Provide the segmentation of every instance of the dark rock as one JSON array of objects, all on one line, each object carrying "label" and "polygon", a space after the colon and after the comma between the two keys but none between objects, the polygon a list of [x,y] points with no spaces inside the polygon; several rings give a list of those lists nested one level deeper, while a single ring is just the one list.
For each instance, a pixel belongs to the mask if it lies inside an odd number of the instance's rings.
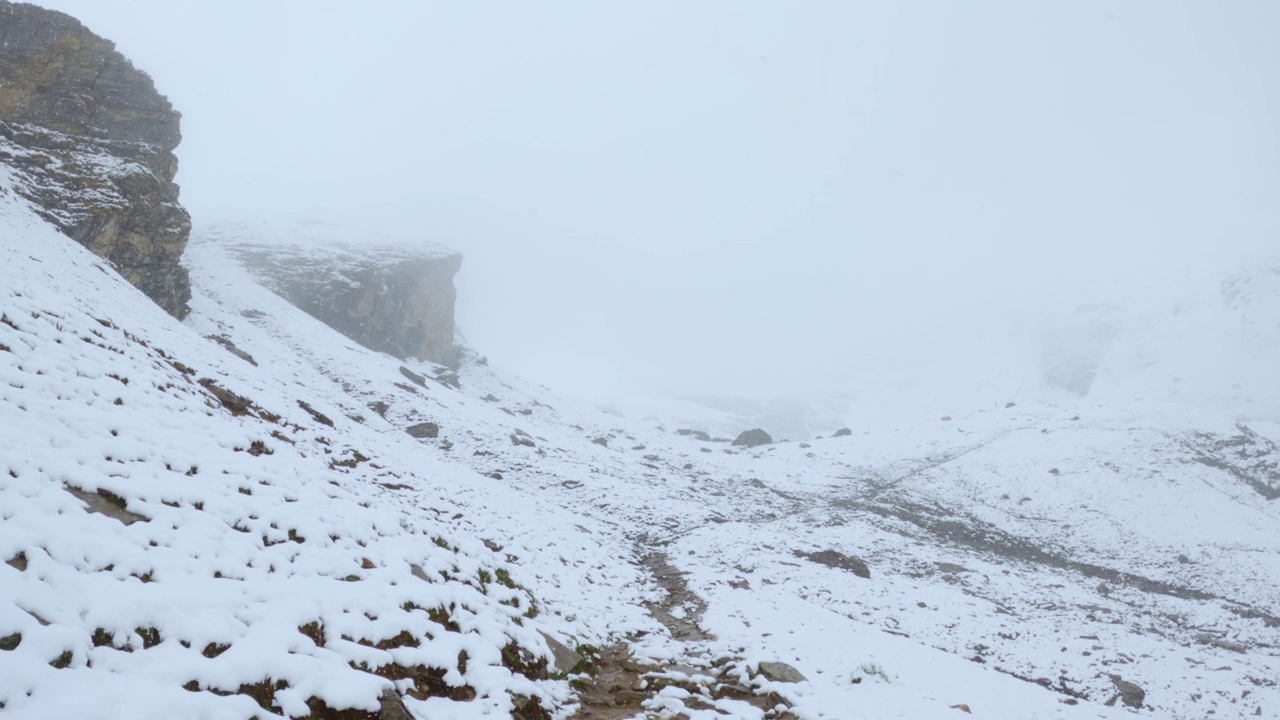
[{"label": "dark rock", "polygon": [[434,369],[434,374],[437,381],[446,386],[455,389],[461,389],[460,377],[456,372],[446,367],[439,367]]},{"label": "dark rock", "polygon": [[310,404],[302,400],[297,401],[298,406],[310,415],[316,422],[330,427],[334,427],[333,421],[327,416],[314,409]]},{"label": "dark rock", "polygon": [[681,436],[689,437],[693,437],[697,440],[707,442],[711,441],[711,436],[707,433],[703,431],[690,429],[687,428],[677,429],[676,433]]},{"label": "dark rock", "polygon": [[758,667],[758,674],[771,681],[786,683],[794,683],[803,682],[808,679],[791,665],[780,662],[774,662],[762,661]]},{"label": "dark rock", "polygon": [[190,217],[179,204],[174,150],[180,142],[179,115],[150,79],[116,51],[114,44],[92,33],[71,16],[30,5],[0,1],[0,157],[0,162],[12,169],[17,193],[28,199],[43,218],[99,256],[170,314],[180,317],[186,313],[191,291],[187,272],[179,263],[190,232]]},{"label": "dark rock", "polygon": [[[1118,675],[1109,675],[1109,678],[1117,690],[1119,699],[1125,706],[1137,709],[1143,707],[1145,699],[1145,691],[1139,686],[1131,682],[1125,681]],[[1114,697],[1106,704],[1113,705],[1115,701]]]},{"label": "dark rock", "polygon": [[858,558],[846,555],[835,550],[824,550],[810,553],[796,551],[794,555],[832,568],[853,572],[857,577],[870,578],[869,569],[865,562]]},{"label": "dark rock", "polygon": [[256,360],[248,353],[238,348],[234,342],[224,336],[218,335],[211,335],[207,338],[212,340],[228,350],[229,352],[254,366],[258,366]]},{"label": "dark rock", "polygon": [[368,404],[368,407],[382,417],[385,418],[386,414],[389,409],[389,404],[383,401],[376,401]]},{"label": "dark rock", "polygon": [[851,436],[853,431],[847,427],[843,427],[834,432],[831,437],[833,438]]},{"label": "dark rock", "polygon": [[429,438],[437,438],[439,433],[439,427],[437,423],[431,422],[422,422],[406,428],[406,432],[413,437],[418,439]]},{"label": "dark rock", "polygon": [[1014,402],[1007,402],[1004,407],[1007,409],[1011,408],[1016,407],[1016,403]]},{"label": "dark rock", "polygon": [[426,378],[423,376],[403,366],[402,365],[399,369],[400,374],[421,387],[426,388]]},{"label": "dark rock", "polygon": [[950,416],[942,416],[941,419],[942,422],[948,422],[952,421],[952,417]]},{"label": "dark rock", "polygon": [[511,434],[510,437],[512,444],[516,446],[532,447],[536,447],[536,443],[526,434]]},{"label": "dark rock", "polygon": [[770,444],[774,441],[769,434],[764,430],[760,428],[756,428],[744,431],[731,443],[735,446],[753,447]]},{"label": "dark rock", "polygon": [[603,447],[608,447],[608,439],[602,436],[600,436],[593,439],[592,442],[593,443]]}]

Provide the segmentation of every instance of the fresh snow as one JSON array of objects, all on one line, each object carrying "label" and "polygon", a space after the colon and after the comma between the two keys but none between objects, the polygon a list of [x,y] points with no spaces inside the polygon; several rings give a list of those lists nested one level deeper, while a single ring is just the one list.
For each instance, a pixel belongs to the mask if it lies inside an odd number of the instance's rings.
[{"label": "fresh snow", "polygon": [[[576,710],[566,679],[531,680],[502,666],[502,649],[511,642],[546,657],[545,633],[571,645],[628,642],[637,656],[687,667],[695,684],[724,660],[762,695],[771,691],[799,718],[958,718],[963,705],[985,718],[1266,717],[1280,712],[1279,506],[1212,462],[1215,442],[1252,434],[1256,462],[1274,462],[1280,415],[1262,393],[1253,404],[1233,395],[1236,380],[1201,383],[1195,397],[1219,400],[1211,412],[1174,393],[1135,392],[1142,367],[1177,365],[1159,352],[1164,338],[1207,323],[1246,349],[1231,370],[1243,376],[1277,356],[1268,317],[1279,296],[1263,272],[1223,303],[1217,294],[1127,346],[1113,339],[1096,354],[1096,388],[1086,396],[969,412],[895,428],[850,420],[853,436],[744,449],[674,434],[683,419],[723,420],[682,405],[650,404],[633,420],[578,405],[467,358],[456,390],[436,380],[438,368],[366,351],[284,302],[236,262],[234,246],[281,241],[252,226],[196,236],[187,252],[196,297],[183,324],[165,315],[89,253],[35,216],[0,175],[0,345],[0,414],[0,611],[0,639],[21,634],[17,648],[0,651],[0,700],[5,718],[128,717],[246,718],[276,716],[233,690],[268,679],[285,684],[275,697],[283,716],[306,716],[311,696],[332,706],[373,710],[389,682],[364,670],[392,662],[441,668],[446,685],[475,688],[473,700],[405,700],[418,718],[509,717],[515,696],[534,697],[561,718]],[[649,701],[642,717],[763,717],[762,710],[732,698],[696,703],[682,687],[668,687]],[[665,597],[648,560],[665,556],[696,598],[669,612],[702,628],[694,637],[676,638],[649,609]],[[748,673],[762,660],[790,663],[808,680],[778,684]],[[806,558],[827,550],[861,558],[871,570],[869,579]],[[1112,675],[1147,691],[1143,710],[1103,705],[1117,695]],[[247,415],[229,413],[202,380],[253,401]],[[440,424],[440,438],[416,440],[403,429],[426,420]],[[370,648],[404,631],[421,641],[417,647]],[[227,337],[258,362],[255,367],[206,337]],[[448,631],[428,611],[447,607],[458,631]],[[422,387],[406,381],[401,366],[428,378]],[[385,418],[368,405],[387,402]]]}]

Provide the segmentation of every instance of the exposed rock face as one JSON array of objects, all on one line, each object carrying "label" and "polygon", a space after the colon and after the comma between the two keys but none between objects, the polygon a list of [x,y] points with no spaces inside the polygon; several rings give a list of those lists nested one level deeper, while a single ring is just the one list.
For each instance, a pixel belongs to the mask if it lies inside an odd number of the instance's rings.
[{"label": "exposed rock face", "polygon": [[403,258],[387,263],[374,260],[360,260],[354,255],[326,259],[264,255],[253,257],[254,267],[268,274],[274,289],[296,306],[361,345],[402,359],[417,358],[455,367],[459,358],[454,342],[454,306],[456,298],[453,279],[461,264],[461,256],[453,255],[442,258]]},{"label": "exposed rock face", "polygon": [[277,293],[302,310],[361,345],[403,360],[414,358],[457,368],[460,352],[455,342],[454,312],[456,295],[453,279],[461,266],[462,256],[450,249],[429,243],[406,244],[359,228],[348,228],[316,222],[225,224],[200,233],[198,239],[225,245],[229,253]]},{"label": "exposed rock face", "polygon": [[39,213],[69,236],[112,263],[118,272],[173,315],[183,315],[191,295],[187,271],[178,264],[190,231],[190,217],[178,203],[178,188],[173,182],[178,165],[173,152],[180,140],[179,115],[155,88],[151,79],[115,50],[114,44],[93,34],[71,16],[30,5],[0,1],[0,163],[11,169],[16,191],[34,203]]}]

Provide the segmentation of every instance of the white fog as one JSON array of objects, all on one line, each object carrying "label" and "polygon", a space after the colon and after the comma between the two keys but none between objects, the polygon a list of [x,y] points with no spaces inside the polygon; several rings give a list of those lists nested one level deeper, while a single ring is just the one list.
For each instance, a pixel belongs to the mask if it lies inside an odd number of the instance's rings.
[{"label": "white fog", "polygon": [[856,387],[868,368],[886,369],[954,390],[1038,352],[1039,333],[1082,303],[1173,300],[1194,275],[1230,268],[1274,245],[1280,226],[1280,108],[1270,90],[1280,59],[1272,34],[1280,9],[1267,3],[682,3],[604,4],[249,2],[191,3],[51,0],[117,42],[184,114],[179,183],[196,223],[255,214],[386,226],[463,251],[458,322],[469,343],[507,368],[569,394],[604,397],[619,393],[772,397]]}]

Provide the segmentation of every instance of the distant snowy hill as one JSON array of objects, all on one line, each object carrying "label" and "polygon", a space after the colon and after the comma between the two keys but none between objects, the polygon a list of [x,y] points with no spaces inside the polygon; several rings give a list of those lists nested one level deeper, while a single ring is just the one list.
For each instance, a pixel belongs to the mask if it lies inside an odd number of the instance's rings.
[{"label": "distant snowy hill", "polygon": [[664,407],[632,420],[573,404],[464,356],[456,377],[434,365],[369,351],[289,304],[243,267],[220,239],[196,233],[185,257],[193,281],[192,313],[179,324],[95,258],[40,219],[13,193],[0,188],[0,418],[0,697],[5,717],[372,717],[789,718],[1042,718],[1268,716],[1280,710],[1280,512],[1280,426],[1259,392],[1207,407],[1171,392],[1134,402],[1135,376],[1188,361],[1160,353],[1194,329],[1237,344],[1240,372],[1262,366],[1273,351],[1274,286],[1261,270],[1200,310],[1144,325],[1140,343],[1115,334],[1087,394],[955,412],[953,419],[894,426],[851,423],[850,436],[741,449],[654,422]]}]

